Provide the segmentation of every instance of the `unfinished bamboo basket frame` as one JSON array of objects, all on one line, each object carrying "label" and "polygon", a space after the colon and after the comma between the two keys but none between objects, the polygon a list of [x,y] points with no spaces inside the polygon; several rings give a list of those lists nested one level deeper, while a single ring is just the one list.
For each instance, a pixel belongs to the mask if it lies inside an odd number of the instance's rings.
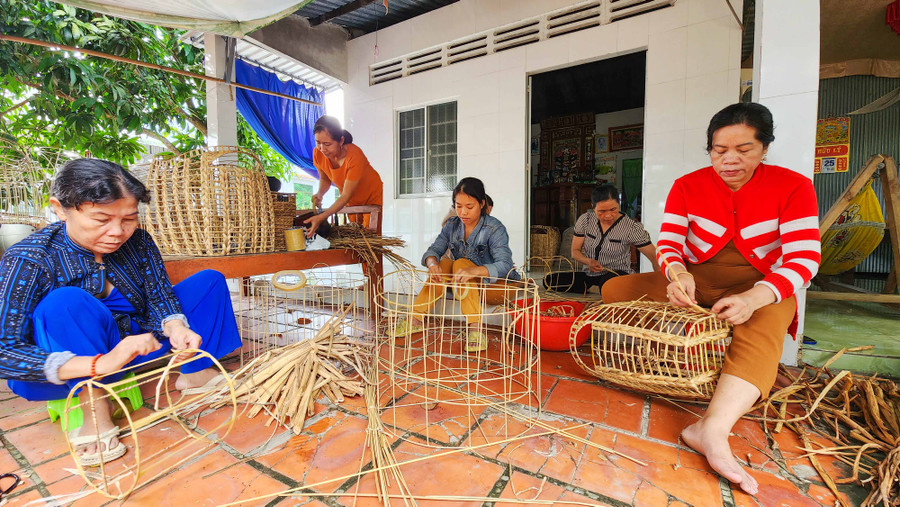
[{"label": "unfinished bamboo basket frame", "polygon": [[[532,326],[539,326],[538,314],[539,295],[533,281],[528,280],[491,289],[493,298],[501,299],[503,303],[491,309],[487,301],[487,291],[472,282],[460,284],[448,278],[440,282],[428,282],[435,290],[431,310],[415,306],[414,301],[425,286],[429,276],[428,271],[400,270],[384,275],[381,285],[386,290],[376,296],[376,306],[386,331],[392,330],[402,323],[422,321],[422,330],[406,337],[390,338],[387,332],[376,334],[378,402],[386,429],[399,438],[407,438],[414,433],[422,439],[411,442],[432,447],[458,446],[464,436],[447,434],[448,418],[431,411],[438,403],[448,406],[453,425],[466,430],[478,427],[482,408],[488,408],[502,418],[503,431],[483,435],[489,440],[509,437],[510,412],[524,409],[540,414],[540,357],[538,349],[516,330],[528,328],[525,319],[533,319]],[[489,337],[487,351],[466,352],[467,318],[478,324]],[[471,292],[477,291],[481,310],[468,315],[463,313],[457,301]]]},{"label": "unfinished bamboo basket frame", "polygon": [[[90,416],[96,421],[96,403],[98,399],[108,399],[111,406],[120,409],[126,418],[127,427],[121,429],[118,440],[130,448],[123,457],[87,470],[80,464],[71,441],[67,438],[67,444],[75,462],[78,473],[93,490],[111,499],[123,500],[136,490],[216,446],[230,431],[237,414],[237,404],[233,379],[217,360],[206,352],[199,350],[186,350],[181,352],[194,355],[186,359],[174,353],[147,363],[136,364],[110,374],[136,372],[134,377],[104,384],[101,377],[83,380],[70,391],[63,416],[63,427],[68,427],[69,412],[77,408],[82,408],[86,427]],[[210,359],[226,380],[223,386],[214,392],[185,396],[171,392],[169,386],[170,374],[172,370],[202,359]],[[117,389],[127,387],[131,383],[155,385],[154,411],[139,418],[133,417],[125,403],[116,393]],[[173,440],[159,451],[149,455],[142,455],[140,441],[141,433],[168,420],[184,432],[180,437],[167,436]],[[213,398],[225,407],[216,412],[217,416],[206,410]],[[161,360],[167,360],[164,366],[147,371],[139,371]],[[83,394],[75,404],[76,393],[84,387],[92,388]],[[200,432],[195,429],[208,421],[212,421]],[[93,397],[96,391],[106,392],[101,397]],[[163,438],[158,435],[151,438]]]},{"label": "unfinished bamboo basket frame", "polygon": [[50,180],[44,168],[56,168],[63,158],[59,150],[48,148],[42,148],[32,153],[4,141],[0,141],[0,224],[26,224],[38,228],[47,224],[45,196],[49,194]]},{"label": "unfinished bamboo basket frame", "polygon": [[343,317],[335,333],[353,338],[367,337],[374,333],[374,324],[371,319],[371,311],[368,307],[369,295],[369,285],[364,274],[335,269],[324,265],[313,269],[280,271],[269,277],[256,279],[250,282],[246,292],[234,304],[240,334],[246,346],[242,349],[242,362],[275,348],[315,337],[324,324],[339,312]]},{"label": "unfinished bamboo basket frame", "polygon": [[273,204],[274,230],[274,247],[275,251],[283,251],[287,250],[286,239],[284,235],[284,231],[294,226],[294,219],[297,213],[296,197],[296,193],[284,193],[272,192],[271,195]]},{"label": "unfinished bamboo basket frame", "polygon": [[546,288],[545,278],[552,273],[578,273],[582,264],[568,257],[561,255],[547,257],[530,257],[518,271],[523,278],[531,278],[536,279],[541,291],[541,298],[546,301],[576,301],[589,304],[599,302],[600,294],[588,293],[582,294],[570,292],[572,284],[555,288]]},{"label": "unfinished bamboo basket frame", "polygon": [[148,186],[153,196],[147,212],[145,226],[152,235],[163,254],[178,255],[209,256],[270,252],[274,250],[274,217],[272,199],[261,163],[254,153],[239,147],[222,146],[196,150],[174,157],[157,156],[153,160],[148,175]]},{"label": "unfinished bamboo basket frame", "polygon": [[[663,303],[639,300],[594,306],[585,310],[574,323],[570,331],[570,350],[576,362],[584,371],[604,380],[635,390],[655,394],[692,399],[710,400],[724,361],[724,356],[731,339],[732,325],[710,313]],[[576,335],[585,326],[591,326],[590,366],[585,363],[585,356],[576,346]]]}]

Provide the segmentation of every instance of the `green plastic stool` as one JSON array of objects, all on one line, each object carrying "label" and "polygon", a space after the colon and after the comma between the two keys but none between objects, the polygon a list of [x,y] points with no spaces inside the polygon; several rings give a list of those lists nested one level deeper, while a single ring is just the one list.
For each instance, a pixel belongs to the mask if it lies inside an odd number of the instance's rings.
[{"label": "green plastic stool", "polygon": [[[131,381],[118,386],[115,390],[116,394],[129,401],[133,412],[143,406],[143,398],[138,385],[135,381]],[[68,419],[68,426],[65,421],[61,421],[62,429],[67,432],[81,427],[83,423],[83,412],[81,408],[77,407],[69,412]],[[61,418],[61,415],[65,413],[66,399],[60,399],[47,401],[47,407],[51,422]],[[123,376],[122,381],[134,377],[134,372],[128,372]],[[74,397],[72,403],[76,407],[80,402],[78,397]],[[120,417],[125,414],[118,415],[114,413],[114,417]],[[117,412],[121,412],[121,407],[117,407]]]}]

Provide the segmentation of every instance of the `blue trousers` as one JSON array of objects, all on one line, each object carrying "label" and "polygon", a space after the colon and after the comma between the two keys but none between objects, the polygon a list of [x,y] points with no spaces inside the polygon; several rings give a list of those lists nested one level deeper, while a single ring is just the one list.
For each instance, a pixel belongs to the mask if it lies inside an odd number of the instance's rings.
[{"label": "blue trousers", "polygon": [[[78,287],[63,287],[52,291],[40,301],[33,314],[35,344],[50,352],[70,351],[78,356],[93,356],[111,351],[120,341],[120,334],[110,308],[121,311],[123,304],[132,307],[122,296],[100,300]],[[219,359],[240,347],[241,342],[228,289],[223,275],[213,270],[203,270],[174,286],[174,290],[192,330],[202,337],[200,349]],[[9,388],[19,396],[32,401],[52,400],[66,398],[71,389],[84,379],[69,379],[64,386],[43,382],[8,381]],[[171,344],[163,337],[160,350],[134,359],[130,364],[140,364],[160,357],[171,351]],[[193,373],[212,366],[210,359],[204,358],[189,363],[182,367],[182,373]],[[124,374],[105,376],[104,381],[113,383]],[[144,332],[133,323],[132,335]]]}]

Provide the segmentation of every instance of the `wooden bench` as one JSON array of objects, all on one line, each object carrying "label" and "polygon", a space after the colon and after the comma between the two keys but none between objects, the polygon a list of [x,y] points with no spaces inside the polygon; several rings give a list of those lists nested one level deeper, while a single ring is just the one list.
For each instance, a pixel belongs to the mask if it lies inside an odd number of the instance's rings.
[{"label": "wooden bench", "polygon": [[[303,270],[317,267],[360,264],[367,279],[370,312],[376,314],[375,297],[381,289],[381,279],[383,275],[383,259],[379,258],[375,265],[371,266],[353,249],[329,249],[313,251],[287,251],[207,257],[181,256],[163,256],[164,263],[171,282],[175,284],[204,269],[212,269],[220,272],[227,278],[242,278],[242,292],[250,276],[274,273],[283,270]],[[353,206],[343,208],[337,213],[344,214],[369,214],[368,230],[375,234],[381,234],[381,206]]]}]

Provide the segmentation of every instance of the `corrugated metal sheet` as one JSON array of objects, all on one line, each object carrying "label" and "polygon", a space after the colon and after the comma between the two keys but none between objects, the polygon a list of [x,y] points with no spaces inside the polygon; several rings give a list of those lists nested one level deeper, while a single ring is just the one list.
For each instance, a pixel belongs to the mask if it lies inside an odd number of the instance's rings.
[{"label": "corrugated metal sheet", "polygon": [[[369,33],[407,20],[411,18],[453,3],[459,0],[388,0],[388,9],[386,14],[383,2],[379,0],[366,6],[328,21],[346,28],[358,30],[364,33]],[[316,0],[298,10],[296,14],[308,18],[314,18],[332,11],[352,2],[352,0]]]},{"label": "corrugated metal sheet", "polygon": [[[884,110],[864,115],[851,116],[850,171],[846,173],[815,175],[814,182],[819,201],[820,217],[831,206],[872,154],[883,154],[893,157],[895,161],[900,160],[900,105],[896,104]],[[842,116],[865,105],[900,86],[900,79],[882,78],[871,76],[851,76],[847,77],[820,80],[818,114],[819,119]],[[885,233],[885,241],[856,269],[861,272],[888,273],[891,263],[889,238]],[[884,203],[880,182],[876,182],[874,187],[883,207]]]}]

